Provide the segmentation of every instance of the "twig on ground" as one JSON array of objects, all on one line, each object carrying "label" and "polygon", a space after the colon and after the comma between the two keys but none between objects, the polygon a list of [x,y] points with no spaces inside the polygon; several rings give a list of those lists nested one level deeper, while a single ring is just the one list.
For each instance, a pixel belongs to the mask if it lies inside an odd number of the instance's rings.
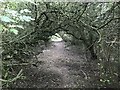
[{"label": "twig on ground", "polygon": [[88,78],[86,74],[83,70],[81,70],[85,77],[85,79],[89,79]]}]

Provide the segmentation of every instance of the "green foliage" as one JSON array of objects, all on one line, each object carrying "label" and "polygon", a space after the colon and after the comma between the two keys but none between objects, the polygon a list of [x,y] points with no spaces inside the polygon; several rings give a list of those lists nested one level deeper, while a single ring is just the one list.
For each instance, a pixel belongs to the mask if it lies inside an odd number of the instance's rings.
[{"label": "green foliage", "polygon": [[9,18],[10,17],[4,16],[0,16],[1,21],[6,22],[16,22],[14,20]]},{"label": "green foliage", "polygon": [[29,16],[26,16],[24,15],[19,17],[21,21],[23,21],[30,22],[31,20],[35,20]]},{"label": "green foliage", "polygon": [[18,34],[18,30],[14,29],[10,29],[10,32],[12,32],[17,35]]},{"label": "green foliage", "polygon": [[3,29],[3,25],[0,24],[0,33]]},{"label": "green foliage", "polygon": [[[3,83],[1,84],[5,87],[9,87],[9,86],[13,81],[14,83],[17,79],[21,79],[23,76],[21,69],[19,73],[15,75],[13,74],[13,70],[14,64],[26,62],[28,62],[24,59],[29,59],[26,57],[31,57],[29,56],[33,55],[32,49],[28,48],[30,47],[26,45],[25,42],[21,42],[20,40],[16,40],[16,38],[18,39],[22,38],[18,36],[20,36],[21,29],[25,29],[24,28],[22,24],[24,22],[24,21],[29,22],[32,20],[33,20],[30,16],[26,15],[24,15],[24,12],[30,12],[26,9],[22,11],[24,11],[22,14],[18,13],[18,11],[12,9],[16,9],[10,6],[9,8],[9,5],[13,5],[13,3],[9,3],[10,2],[6,3],[7,4],[8,4],[8,8],[4,8],[6,9],[0,14],[0,20],[2,23],[0,25],[0,29],[2,36],[2,50],[3,48],[2,57],[2,62],[3,66],[2,71],[2,79],[0,79]],[[5,4],[4,3],[3,6],[0,7],[3,8]],[[21,22],[22,20],[23,22]]]},{"label": "green foliage", "polygon": [[95,62],[99,62],[98,65],[100,71],[99,78],[100,86],[103,87],[108,87],[113,84],[117,86],[118,85],[116,81],[117,80],[116,76],[118,76],[117,67],[120,63],[118,63],[118,59],[117,55],[119,55],[117,51],[118,44],[119,40],[118,33],[119,20],[120,18],[118,12],[119,14],[119,4],[117,3],[67,3],[47,2],[49,3],[41,2],[42,3],[34,2],[17,3],[13,2],[14,3],[8,2],[2,2],[2,5],[0,2],[0,9],[1,7],[0,16],[0,30],[2,34],[2,46],[3,50],[2,54],[3,66],[3,81],[1,78],[1,81],[5,82],[5,86],[6,85],[17,80],[19,76],[22,76],[21,71],[16,76],[11,72],[8,70],[13,67],[7,67],[7,65],[15,63],[20,64],[24,62],[31,62],[26,59],[30,59],[32,55],[33,57],[35,54],[33,46],[34,47],[35,47],[43,41],[46,43],[51,39],[51,37],[57,33],[65,40],[75,44],[76,45],[84,45],[85,49],[84,53],[85,52],[89,52],[90,56],[91,56],[90,60],[95,60]]}]

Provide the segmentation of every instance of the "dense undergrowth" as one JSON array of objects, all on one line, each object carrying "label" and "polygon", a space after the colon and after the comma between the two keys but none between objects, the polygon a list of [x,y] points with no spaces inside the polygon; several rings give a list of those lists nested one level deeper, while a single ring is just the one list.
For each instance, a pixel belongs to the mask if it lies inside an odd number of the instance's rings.
[{"label": "dense undergrowth", "polygon": [[[119,70],[120,62],[119,57],[120,31],[119,33],[120,25],[120,21],[119,23],[120,18],[119,14],[120,8],[119,2],[107,3],[58,3],[50,2],[52,3],[42,2],[24,2],[26,3],[18,2],[20,3],[15,2],[11,2],[3,1],[4,2],[0,2],[0,33],[2,37],[0,44],[2,48],[2,77],[0,81],[2,81],[4,87],[9,87],[9,83],[10,84],[18,79],[23,79],[24,81],[24,76],[22,72],[22,68],[18,73],[14,74],[14,70],[12,67],[15,65],[21,65],[34,64],[37,59],[36,55],[43,52],[41,51],[46,48],[45,47],[49,41],[51,37],[57,33],[62,37],[64,41],[69,42],[72,44],[80,46],[81,44],[85,48],[83,52],[87,52],[90,54],[91,58],[89,58],[88,62],[90,61],[97,62],[97,65],[100,71],[99,72],[99,80],[98,80],[101,87],[112,87],[110,86],[119,87],[120,85],[119,78]],[[37,53],[33,49],[38,46],[41,48]]]}]

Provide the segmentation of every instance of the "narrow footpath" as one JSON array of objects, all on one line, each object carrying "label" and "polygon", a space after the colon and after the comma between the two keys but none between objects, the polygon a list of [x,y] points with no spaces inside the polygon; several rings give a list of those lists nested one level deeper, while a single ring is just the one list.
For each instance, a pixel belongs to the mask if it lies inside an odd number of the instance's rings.
[{"label": "narrow footpath", "polygon": [[65,43],[63,42],[53,42],[45,51],[44,49],[42,54],[41,52],[38,56],[37,54],[38,62],[43,62],[42,64],[40,63],[37,64],[37,67],[32,66],[28,68],[29,67],[25,68],[25,72],[23,73],[27,76],[26,80],[22,81],[18,81],[20,82],[18,83],[13,84],[17,86],[14,87],[31,88],[66,88],[88,88],[92,87],[92,85],[93,79],[91,82],[91,72],[93,76],[94,74],[94,73],[90,68],[88,65],[87,69],[89,70],[86,70],[87,63],[86,65],[84,56],[71,51],[71,49],[69,47],[65,48]]}]

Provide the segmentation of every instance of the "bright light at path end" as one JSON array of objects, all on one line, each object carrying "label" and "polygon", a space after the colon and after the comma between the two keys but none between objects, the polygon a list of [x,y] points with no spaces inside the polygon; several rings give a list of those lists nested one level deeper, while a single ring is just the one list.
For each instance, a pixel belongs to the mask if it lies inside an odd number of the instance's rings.
[{"label": "bright light at path end", "polygon": [[63,40],[60,35],[56,33],[56,34],[51,37],[51,41],[62,41]]}]

